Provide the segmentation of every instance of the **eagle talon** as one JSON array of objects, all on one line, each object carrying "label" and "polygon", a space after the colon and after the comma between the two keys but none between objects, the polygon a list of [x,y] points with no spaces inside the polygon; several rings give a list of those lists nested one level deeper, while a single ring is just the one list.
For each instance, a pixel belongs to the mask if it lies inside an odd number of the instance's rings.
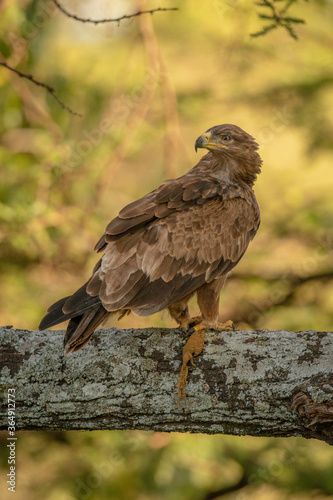
[{"label": "eagle talon", "polygon": [[189,318],[188,320],[183,322],[179,324],[179,328],[184,331],[188,332],[192,330],[195,326],[196,325],[202,322],[202,316],[195,316],[197,317]]},{"label": "eagle talon", "polygon": [[206,331],[211,329],[221,331],[235,331],[235,324],[230,320],[224,323],[209,323],[201,320],[201,322],[197,323],[193,328],[194,331],[189,338],[186,343],[183,350],[183,361],[179,377],[178,386],[178,407],[182,397],[186,400],[185,387],[188,377],[188,362],[194,367],[196,366],[193,360],[194,356],[198,356],[202,351],[204,346],[205,334]]},{"label": "eagle talon", "polygon": [[216,323],[210,324],[209,327],[211,329],[219,331],[235,331],[235,327],[234,323],[230,320],[227,321],[223,323],[218,322]]},{"label": "eagle talon", "polygon": [[188,322],[189,327],[192,328],[196,326],[194,325],[200,324],[202,321],[202,316],[195,316],[197,317],[190,318]]},{"label": "eagle talon", "polygon": [[207,330],[228,331],[235,331],[235,327],[234,323],[230,320],[229,320],[224,323],[216,322],[217,323],[212,323],[204,321],[195,325],[194,328],[195,331]]},{"label": "eagle talon", "polygon": [[182,366],[180,372],[178,384],[178,406],[182,397],[186,400],[185,387],[188,377],[188,365],[189,361],[193,367],[196,367],[193,358],[201,353],[203,349],[204,345],[204,340],[206,327],[201,328],[197,331],[195,326],[194,331],[189,338],[186,343],[183,350],[183,361]]}]

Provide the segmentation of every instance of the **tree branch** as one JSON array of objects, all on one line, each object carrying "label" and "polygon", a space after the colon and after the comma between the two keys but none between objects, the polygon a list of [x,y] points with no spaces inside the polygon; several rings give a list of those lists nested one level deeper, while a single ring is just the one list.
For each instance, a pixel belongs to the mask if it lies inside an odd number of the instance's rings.
[{"label": "tree branch", "polygon": [[225,487],[215,491],[209,492],[206,495],[203,500],[213,500],[222,496],[227,495],[236,491],[238,491],[243,488],[249,484],[249,479],[246,474],[244,474],[239,481],[235,484],[228,487]]},{"label": "tree branch", "polygon": [[180,9],[178,7],[162,8],[161,7],[153,9],[147,10],[140,10],[132,14],[128,14],[121,16],[117,18],[107,18],[99,19],[83,18],[74,14],[72,14],[65,9],[57,0],[53,0],[54,4],[57,6],[60,11],[68,17],[80,22],[97,24],[115,22],[119,24],[122,20],[129,19],[138,16],[146,14],[154,14],[155,12],[168,11],[176,11]]},{"label": "tree branch", "polygon": [[[271,23],[263,27],[263,29],[257,32],[250,35],[252,37],[257,37],[262,36],[266,34],[270,31],[280,26],[285,29],[294,40],[299,39],[293,28],[293,24],[303,24],[306,22],[302,19],[288,16],[286,14],[289,9],[297,0],[262,0],[256,3],[259,7],[268,9],[271,12],[268,14],[258,13],[258,17],[267,21],[270,21]],[[280,2],[284,2],[284,6],[279,10],[275,7],[275,3]]]},{"label": "tree branch", "polygon": [[27,74],[20,71],[10,66],[5,62],[0,62],[0,65],[4,66],[6,68],[15,73],[22,78],[28,79],[30,81],[36,85],[45,88],[57,102],[61,107],[73,115],[77,116],[82,117],[83,115],[73,110],[68,106],[63,103],[57,96],[53,87],[37,80],[30,74]]},{"label": "tree branch", "polygon": [[258,319],[265,313],[274,308],[290,304],[301,286],[311,281],[317,281],[326,282],[333,279],[333,269],[327,271],[305,276],[301,276],[290,272],[274,276],[260,276],[250,273],[235,273],[230,276],[228,280],[259,281],[265,282],[271,286],[277,284],[286,285],[286,289],[279,295],[275,295],[270,292],[258,303],[250,303],[242,307],[238,307],[236,315],[232,314],[233,319],[235,323],[245,322],[255,329],[258,325]]},{"label": "tree branch", "polygon": [[[0,332],[1,385],[5,392],[15,389],[16,430],[43,429],[53,430],[96,429],[140,429],[162,431],[192,432],[263,436],[298,436],[321,439],[333,445],[333,366],[333,332],[246,331],[226,332],[207,332],[204,353],[196,359],[196,367],[190,370],[189,382],[186,388],[187,398],[177,407],[177,384],[185,338],[181,331],[158,328],[141,330],[122,330],[112,329],[98,330],[88,345],[81,351],[64,357],[62,344],[64,331],[35,332],[1,327]],[[0,429],[7,429],[7,396],[1,403]]]}]

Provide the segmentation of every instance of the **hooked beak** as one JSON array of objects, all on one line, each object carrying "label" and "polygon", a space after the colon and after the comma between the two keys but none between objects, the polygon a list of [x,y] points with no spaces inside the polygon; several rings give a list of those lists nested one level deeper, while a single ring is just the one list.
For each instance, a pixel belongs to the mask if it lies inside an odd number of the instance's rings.
[{"label": "hooked beak", "polygon": [[218,144],[215,142],[211,142],[211,132],[207,132],[203,134],[196,140],[195,145],[195,151],[200,148],[205,148],[209,150],[217,149],[226,148],[226,146]]}]

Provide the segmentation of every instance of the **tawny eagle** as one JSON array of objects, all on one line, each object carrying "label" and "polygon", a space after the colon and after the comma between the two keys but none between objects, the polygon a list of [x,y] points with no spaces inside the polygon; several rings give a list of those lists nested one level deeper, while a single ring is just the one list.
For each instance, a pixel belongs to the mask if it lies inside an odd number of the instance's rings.
[{"label": "tawny eagle", "polygon": [[[195,149],[204,148],[209,151],[191,170],[181,177],[166,181],[156,189],[123,208],[108,225],[104,234],[94,248],[103,254],[88,281],[71,296],[63,298],[51,306],[38,327],[42,330],[70,319],[64,340],[67,353],[81,349],[90,339],[95,329],[111,315],[116,313],[122,316],[130,312],[138,316],[148,316],[166,308],[181,327],[186,328],[194,325],[197,332],[209,328],[228,329],[233,325],[230,321],[224,324],[219,323],[219,302],[220,292],[229,273],[242,257],[258,229],[260,221],[260,211],[252,188],[261,167],[261,159],[257,151],[258,145],[253,137],[235,125],[225,124],[210,128],[195,141]],[[187,376],[187,362],[202,350],[203,337],[188,340],[184,350],[182,373],[179,385],[179,395],[184,394],[184,386]],[[200,318],[190,318],[188,300],[196,293],[201,314]]]}]

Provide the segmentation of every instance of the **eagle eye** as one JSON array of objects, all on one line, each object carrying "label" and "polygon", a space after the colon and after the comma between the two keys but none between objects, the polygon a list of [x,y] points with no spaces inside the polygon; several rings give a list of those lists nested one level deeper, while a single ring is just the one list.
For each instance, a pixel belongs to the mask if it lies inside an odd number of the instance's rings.
[{"label": "eagle eye", "polygon": [[228,135],[222,135],[221,138],[223,141],[228,141],[232,138]]}]

